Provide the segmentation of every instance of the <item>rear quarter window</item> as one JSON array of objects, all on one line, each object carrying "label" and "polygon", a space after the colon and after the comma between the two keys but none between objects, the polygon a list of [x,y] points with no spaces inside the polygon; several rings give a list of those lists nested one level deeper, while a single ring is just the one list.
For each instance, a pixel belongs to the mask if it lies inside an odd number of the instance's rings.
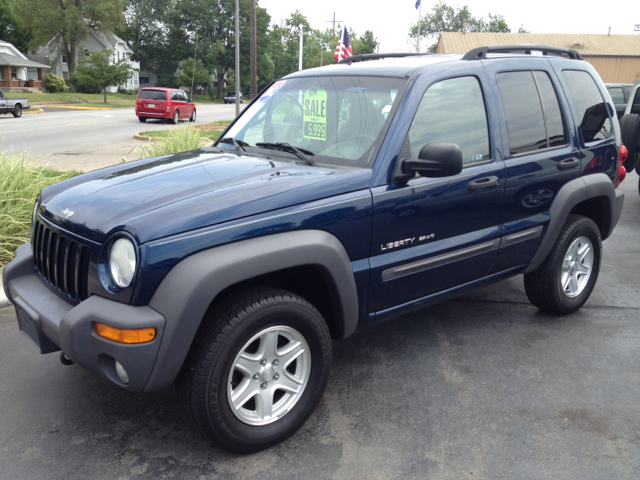
[{"label": "rear quarter window", "polygon": [[573,102],[577,115],[577,120],[580,125],[585,143],[606,139],[612,136],[612,128],[605,102],[597,85],[589,73],[577,70],[563,70],[562,75],[569,90],[569,95]]}]

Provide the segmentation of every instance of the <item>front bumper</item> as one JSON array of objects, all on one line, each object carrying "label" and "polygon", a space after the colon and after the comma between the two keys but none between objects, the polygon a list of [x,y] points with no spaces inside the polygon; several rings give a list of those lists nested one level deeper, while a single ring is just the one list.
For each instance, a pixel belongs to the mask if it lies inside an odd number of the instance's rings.
[{"label": "front bumper", "polygon": [[[31,245],[27,243],[17,249],[15,257],[2,271],[5,294],[15,304],[21,332],[43,353],[61,350],[71,359],[94,374],[122,388],[133,391],[144,391],[155,364],[166,323],[164,316],[148,306],[135,307],[94,295],[75,306],[64,300],[49,289],[41,280],[35,268]],[[156,336],[153,341],[139,344],[123,344],[111,341],[97,335],[93,326],[98,322],[118,328],[134,329],[156,327]],[[123,366],[129,377],[129,384],[124,384],[119,378],[115,369],[116,360]]]}]

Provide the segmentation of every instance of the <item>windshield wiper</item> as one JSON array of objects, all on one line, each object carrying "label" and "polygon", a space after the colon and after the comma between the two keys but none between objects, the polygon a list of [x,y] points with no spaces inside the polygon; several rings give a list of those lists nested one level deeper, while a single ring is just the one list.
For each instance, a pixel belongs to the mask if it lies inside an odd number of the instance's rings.
[{"label": "windshield wiper", "polygon": [[234,145],[237,152],[237,155],[240,157],[245,150],[244,146],[245,147],[249,146],[249,144],[241,140],[239,140],[239,141],[232,137],[225,137],[218,142],[220,143],[230,143]]},{"label": "windshield wiper", "polygon": [[285,142],[281,143],[273,143],[257,142],[256,146],[264,148],[283,151],[295,154],[297,156],[312,166],[316,166],[315,161],[308,155],[314,155],[314,153],[308,150],[299,148]]}]

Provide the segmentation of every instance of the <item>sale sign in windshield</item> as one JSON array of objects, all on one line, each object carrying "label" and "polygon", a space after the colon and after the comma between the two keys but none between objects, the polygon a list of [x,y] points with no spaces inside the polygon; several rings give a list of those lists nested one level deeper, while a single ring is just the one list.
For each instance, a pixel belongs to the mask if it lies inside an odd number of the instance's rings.
[{"label": "sale sign in windshield", "polygon": [[313,88],[305,92],[304,99],[303,128],[303,137],[309,139],[326,140],[327,106],[327,94],[325,90],[321,88]]}]

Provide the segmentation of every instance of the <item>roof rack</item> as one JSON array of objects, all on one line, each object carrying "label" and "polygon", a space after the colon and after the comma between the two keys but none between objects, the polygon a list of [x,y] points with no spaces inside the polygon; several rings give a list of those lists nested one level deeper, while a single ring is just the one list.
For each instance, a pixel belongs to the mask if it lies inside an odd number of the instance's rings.
[{"label": "roof rack", "polygon": [[348,63],[357,62],[368,60],[387,58],[398,58],[412,56],[418,56],[433,55],[430,53],[382,53],[380,54],[364,54],[352,56],[343,59],[338,62],[340,64]]},{"label": "roof rack", "polygon": [[541,51],[542,55],[561,56],[565,55],[572,59],[579,60],[583,60],[581,54],[575,50],[565,48],[542,45],[498,45],[494,46],[485,46],[472,49],[463,56],[462,60],[477,60],[486,58],[488,53],[510,53],[531,55],[533,51]]}]

